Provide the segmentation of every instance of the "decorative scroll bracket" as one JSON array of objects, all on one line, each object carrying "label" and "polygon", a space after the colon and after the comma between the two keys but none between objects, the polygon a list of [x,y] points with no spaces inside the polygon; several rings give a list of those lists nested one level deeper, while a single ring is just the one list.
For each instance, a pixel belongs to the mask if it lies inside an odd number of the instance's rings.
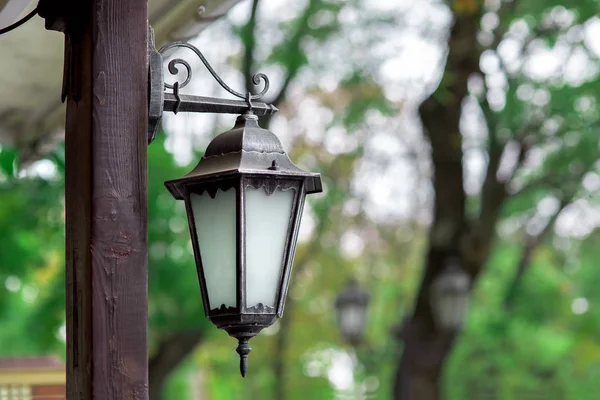
[{"label": "decorative scroll bracket", "polygon": [[[174,42],[163,46],[160,50],[156,50],[153,30],[149,25],[148,38],[148,60],[149,64],[148,91],[149,122],[148,129],[148,145],[153,141],[164,110],[176,113],[182,112],[230,114],[240,114],[251,112],[258,116],[273,114],[279,110],[273,105],[253,101],[262,98],[269,88],[269,81],[266,75],[260,73],[253,76],[252,80],[255,85],[264,84],[263,90],[257,94],[242,94],[230,88],[213,69],[199,49],[186,42]],[[164,82],[163,55],[166,51],[179,47],[187,48],[196,54],[221,87],[233,95],[244,100],[235,100],[180,94],[179,90],[186,86],[192,79],[192,68],[188,62],[180,58],[173,58],[168,65],[168,71],[173,75],[177,75],[179,71],[177,66],[181,65],[185,67],[187,75],[184,81],[170,84]]]}]

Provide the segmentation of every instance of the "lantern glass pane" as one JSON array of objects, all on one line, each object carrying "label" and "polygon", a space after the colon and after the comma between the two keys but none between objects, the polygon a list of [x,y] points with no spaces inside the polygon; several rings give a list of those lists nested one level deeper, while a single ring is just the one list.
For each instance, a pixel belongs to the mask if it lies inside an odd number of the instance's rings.
[{"label": "lantern glass pane", "polygon": [[270,196],[264,188],[247,187],[245,192],[246,222],[246,307],[253,307],[261,303],[265,306],[276,307],[276,298],[282,275],[285,247],[287,239],[295,193],[295,189],[283,190],[276,188]]},{"label": "lantern glass pane", "polygon": [[236,277],[237,254],[236,191],[234,187],[225,191],[218,189],[213,199],[206,191],[200,195],[192,193],[190,199],[194,216],[207,293],[211,310],[222,306],[229,307],[236,307],[237,292]]},{"label": "lantern glass pane", "polygon": [[347,304],[340,308],[338,312],[339,323],[341,332],[342,332],[343,336],[350,340],[356,340],[361,338],[365,325],[366,308],[362,305],[358,304]]},{"label": "lantern glass pane", "polygon": [[457,329],[461,327],[465,319],[468,308],[469,301],[469,297],[467,293],[455,292],[445,292],[440,294],[436,300],[437,306],[434,310],[439,326],[444,329]]}]

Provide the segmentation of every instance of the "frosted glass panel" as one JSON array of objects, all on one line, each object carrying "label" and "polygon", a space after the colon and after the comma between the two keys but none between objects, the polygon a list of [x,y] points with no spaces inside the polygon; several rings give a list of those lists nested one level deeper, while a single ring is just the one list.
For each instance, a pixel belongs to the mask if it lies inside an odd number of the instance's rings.
[{"label": "frosted glass panel", "polygon": [[209,300],[211,310],[223,306],[236,307],[236,233],[237,229],[236,222],[236,190],[232,188],[226,191],[218,190],[213,200],[205,191],[202,195],[191,194],[190,199],[194,215]]},{"label": "frosted glass panel", "polygon": [[444,297],[438,299],[437,309],[434,309],[438,323],[442,329],[453,329],[451,330],[459,329],[462,325],[468,312],[469,302],[469,295],[458,293],[446,293]]},{"label": "frosted glass panel", "polygon": [[346,305],[339,310],[339,321],[340,327],[345,336],[355,339],[359,339],[362,335],[365,325],[365,316],[366,310],[364,306],[358,305]]},{"label": "frosted glass panel", "polygon": [[276,189],[270,196],[263,188],[257,189],[249,187],[246,191],[246,286],[247,293],[246,302],[247,307],[255,306],[260,303],[266,306],[275,306],[277,288],[281,278],[284,251],[290,219],[295,190],[286,190]]}]

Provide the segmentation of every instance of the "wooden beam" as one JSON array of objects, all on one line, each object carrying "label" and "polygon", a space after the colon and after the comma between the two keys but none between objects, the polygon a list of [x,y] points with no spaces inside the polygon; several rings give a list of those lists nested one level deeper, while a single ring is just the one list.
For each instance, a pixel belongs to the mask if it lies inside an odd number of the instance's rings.
[{"label": "wooden beam", "polygon": [[148,116],[147,107],[147,0],[89,0],[85,16],[78,15],[77,29],[72,29],[71,20],[66,16],[68,59],[68,67],[72,72],[65,77],[72,82],[67,87],[66,162],[67,332],[67,399],[72,400],[95,400],[148,399],[147,344],[147,162],[146,137]]}]

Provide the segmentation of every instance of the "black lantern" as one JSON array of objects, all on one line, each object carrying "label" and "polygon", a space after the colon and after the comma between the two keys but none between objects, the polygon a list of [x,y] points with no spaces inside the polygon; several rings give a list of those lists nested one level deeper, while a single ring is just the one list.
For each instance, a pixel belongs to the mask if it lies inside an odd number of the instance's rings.
[{"label": "black lantern", "polygon": [[430,290],[430,302],[433,314],[434,321],[440,330],[454,332],[459,330],[462,326],[466,316],[469,304],[470,294],[470,277],[461,267],[460,261],[456,258],[452,258],[432,284]]},{"label": "black lantern", "polygon": [[370,298],[369,294],[360,288],[354,280],[351,280],[338,296],[335,302],[336,316],[339,328],[344,339],[353,346],[357,346],[362,340],[366,324],[367,309]]},{"label": "black lantern", "polygon": [[185,201],[205,312],[206,316],[218,327],[240,341],[237,350],[241,358],[240,371],[244,377],[247,369],[247,356],[250,351],[248,340],[282,317],[305,195],[322,191],[320,174],[304,172],[292,163],[276,136],[258,125],[258,117],[250,111],[239,117],[233,129],[217,136],[208,146],[204,156],[194,170],[182,178],[166,182],[166,186],[176,199]]},{"label": "black lantern", "polygon": [[[239,341],[240,369],[243,377],[247,370],[247,357],[251,349],[248,342],[263,329],[273,324],[283,313],[305,196],[322,191],[320,174],[302,171],[292,163],[276,135],[258,126],[258,116],[271,114],[279,110],[273,105],[257,102],[269,89],[269,80],[264,74],[256,74],[252,80],[255,84],[263,83],[264,87],[259,94],[239,93],[228,86],[216,73],[199,49],[186,42],[173,42],[164,46],[158,51],[154,48],[153,31],[149,27],[149,119],[148,142],[153,140],[164,111],[179,112],[240,114],[233,129],[221,134],[211,141],[198,165],[184,177],[166,182],[165,185],[174,197],[185,202],[205,314],[215,325]],[[174,48],[184,48],[192,51],[224,90],[243,100],[232,100],[183,94],[179,91],[190,82],[192,77],[192,66],[182,58],[174,58],[168,64],[168,71],[173,75],[178,75],[178,66],[184,67],[187,73],[184,80],[168,84],[163,80],[163,55]]]}]

